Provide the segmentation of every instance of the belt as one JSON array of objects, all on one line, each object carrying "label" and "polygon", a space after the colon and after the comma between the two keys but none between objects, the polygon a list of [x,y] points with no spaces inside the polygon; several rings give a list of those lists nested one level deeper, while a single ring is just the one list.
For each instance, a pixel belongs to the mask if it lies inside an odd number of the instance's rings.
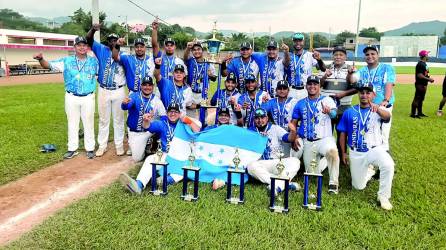
[{"label": "belt", "polygon": [[[358,149],[350,146],[350,148],[352,151],[361,152],[367,152],[370,150],[368,148]],[[377,146],[372,146],[371,149],[375,148]]]},{"label": "belt", "polygon": [[87,96],[93,93],[93,92],[85,94],[78,94],[73,92],[67,91],[66,92],[74,96],[82,97]]},{"label": "belt", "polygon": [[202,93],[202,91],[200,90],[192,90],[193,93]]},{"label": "belt", "polygon": [[101,88],[108,90],[114,90],[119,89],[124,86],[124,85],[113,87],[108,87],[102,86],[100,85]]},{"label": "belt", "polygon": [[298,90],[301,90],[305,88],[302,86],[293,86],[292,84],[291,88]]},{"label": "belt", "polygon": [[318,141],[322,139],[320,138],[310,139],[306,138],[307,141],[312,142]]}]

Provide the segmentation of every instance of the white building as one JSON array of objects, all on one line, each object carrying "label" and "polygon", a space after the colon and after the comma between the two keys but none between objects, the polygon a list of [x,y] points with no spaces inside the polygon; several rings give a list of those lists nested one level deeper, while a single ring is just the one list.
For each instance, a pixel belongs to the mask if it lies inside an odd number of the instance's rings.
[{"label": "white building", "polygon": [[381,39],[381,49],[380,54],[384,57],[418,57],[419,50],[426,50],[430,51],[429,56],[434,57],[438,56],[437,55],[439,37],[437,36],[382,36]]}]

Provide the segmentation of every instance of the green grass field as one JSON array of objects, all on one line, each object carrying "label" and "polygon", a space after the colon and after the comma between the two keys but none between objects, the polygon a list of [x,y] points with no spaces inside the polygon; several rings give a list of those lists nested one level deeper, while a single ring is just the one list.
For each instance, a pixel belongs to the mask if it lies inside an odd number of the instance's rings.
[{"label": "green grass field", "polygon": [[[415,67],[413,66],[395,66],[396,75],[397,74],[415,74]],[[429,69],[430,75],[443,75],[443,77],[446,73],[446,68],[444,67],[430,67]],[[361,66],[358,66],[358,68],[361,68]]]},{"label": "green grass field", "polygon": [[[446,230],[446,196],[445,192],[446,182],[444,139],[446,132],[446,118],[433,116],[441,96],[439,86],[429,86],[425,104],[425,112],[430,117],[421,120],[408,118],[413,92],[413,85],[397,85],[396,90],[397,99],[391,135],[392,154],[396,163],[397,172],[394,179],[392,202],[395,208],[390,212],[382,211],[375,202],[378,182],[373,180],[364,191],[351,191],[349,172],[341,166],[340,180],[341,190],[338,196],[327,196],[328,173],[325,173],[323,202],[324,212],[306,211],[300,207],[303,196],[301,192],[291,194],[290,213],[286,215],[270,213],[268,209],[268,198],[265,186],[258,183],[248,183],[246,193],[246,204],[241,206],[224,204],[225,190],[212,191],[210,185],[201,184],[200,201],[194,204],[181,201],[179,197],[181,190],[180,184],[172,186],[166,198],[149,196],[145,191],[142,196],[129,195],[117,182],[55,214],[35,229],[7,247],[11,249],[83,249],[87,248],[104,249],[113,248],[180,249],[210,248],[283,249],[287,248],[326,249],[344,248],[351,249],[386,249],[390,248],[417,249],[428,249],[445,248]],[[60,160],[66,142],[66,126],[63,104],[62,85],[47,84],[22,87],[2,87],[0,93],[1,126],[3,132],[0,138],[1,183],[15,179]],[[40,144],[53,141],[62,149],[57,153],[48,155],[37,152]],[[133,169],[130,174],[135,176],[138,169]],[[300,174],[298,181],[303,182]]]}]

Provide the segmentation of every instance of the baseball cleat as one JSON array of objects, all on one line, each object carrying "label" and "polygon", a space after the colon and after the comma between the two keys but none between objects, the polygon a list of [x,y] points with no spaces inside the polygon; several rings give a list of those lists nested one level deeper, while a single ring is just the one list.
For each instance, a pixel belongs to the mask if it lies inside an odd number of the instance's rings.
[{"label": "baseball cleat", "polygon": [[95,155],[93,151],[88,151],[87,150],[86,155],[88,159],[92,159],[96,156]]},{"label": "baseball cleat", "polygon": [[389,200],[389,199],[382,197],[378,197],[378,204],[379,202],[382,209],[387,210],[387,211],[392,210],[393,207]]},{"label": "baseball cleat", "polygon": [[98,150],[97,150],[95,155],[97,156],[95,157],[99,157],[103,156],[106,151],[106,148],[98,148]]},{"label": "baseball cleat", "polygon": [[132,152],[130,148],[126,151],[126,155],[129,156],[133,155],[132,154]]},{"label": "baseball cleat", "polygon": [[331,184],[330,184],[328,189],[328,193],[330,194],[334,194],[334,195],[338,194],[339,190],[337,185]]},{"label": "baseball cleat", "polygon": [[78,153],[77,151],[68,151],[63,155],[64,159],[70,159],[79,154]]},{"label": "baseball cleat", "polygon": [[437,116],[439,117],[443,115],[443,111],[442,110],[438,110],[436,113]]},{"label": "baseball cleat", "polygon": [[122,185],[128,190],[132,193],[136,194],[140,194],[142,193],[142,189],[139,186],[136,180],[135,180],[129,176],[125,173],[123,173],[119,176],[119,180]]},{"label": "baseball cleat", "polygon": [[118,147],[116,150],[116,152],[117,156],[121,156],[125,154],[125,152],[123,148],[124,147]]}]

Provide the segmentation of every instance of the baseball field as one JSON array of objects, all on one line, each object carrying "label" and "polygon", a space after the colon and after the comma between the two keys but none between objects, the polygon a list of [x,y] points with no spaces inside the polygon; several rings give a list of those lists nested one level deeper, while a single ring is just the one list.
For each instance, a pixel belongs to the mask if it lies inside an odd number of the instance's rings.
[{"label": "baseball field", "polygon": [[[409,249],[440,249],[446,247],[446,188],[445,153],[446,118],[434,115],[441,97],[441,88],[438,84],[429,86],[424,111],[429,117],[415,120],[409,116],[413,92],[413,84],[398,84],[395,88],[396,98],[391,135],[391,152],[396,164],[391,200],[394,208],[391,212],[384,212],[376,203],[378,180],[372,180],[364,191],[352,191],[348,168],[340,166],[340,194],[331,197],[327,193],[328,173],[324,176],[323,211],[319,212],[308,211],[301,208],[303,192],[293,192],[290,196],[290,213],[286,215],[272,213],[267,209],[269,199],[265,186],[257,182],[250,181],[246,188],[246,204],[239,206],[225,204],[225,190],[212,191],[211,185],[200,184],[200,200],[196,203],[187,203],[180,200],[181,185],[170,186],[169,195],[165,197],[154,197],[145,192],[140,196],[130,195],[117,181],[54,213],[42,223],[4,248],[9,249],[107,249],[112,248],[177,249],[182,248],[243,249],[335,249],[386,249],[390,248]],[[66,121],[63,105],[63,85],[51,83],[35,85],[5,86],[0,88],[0,185],[6,184],[61,161],[62,155],[66,148]],[[54,143],[58,148],[57,153],[43,154],[38,151],[42,143]],[[135,176],[140,166],[135,166],[130,171],[130,176]],[[297,181],[302,185],[302,178],[300,173]],[[82,154],[76,157],[86,158]]]}]

